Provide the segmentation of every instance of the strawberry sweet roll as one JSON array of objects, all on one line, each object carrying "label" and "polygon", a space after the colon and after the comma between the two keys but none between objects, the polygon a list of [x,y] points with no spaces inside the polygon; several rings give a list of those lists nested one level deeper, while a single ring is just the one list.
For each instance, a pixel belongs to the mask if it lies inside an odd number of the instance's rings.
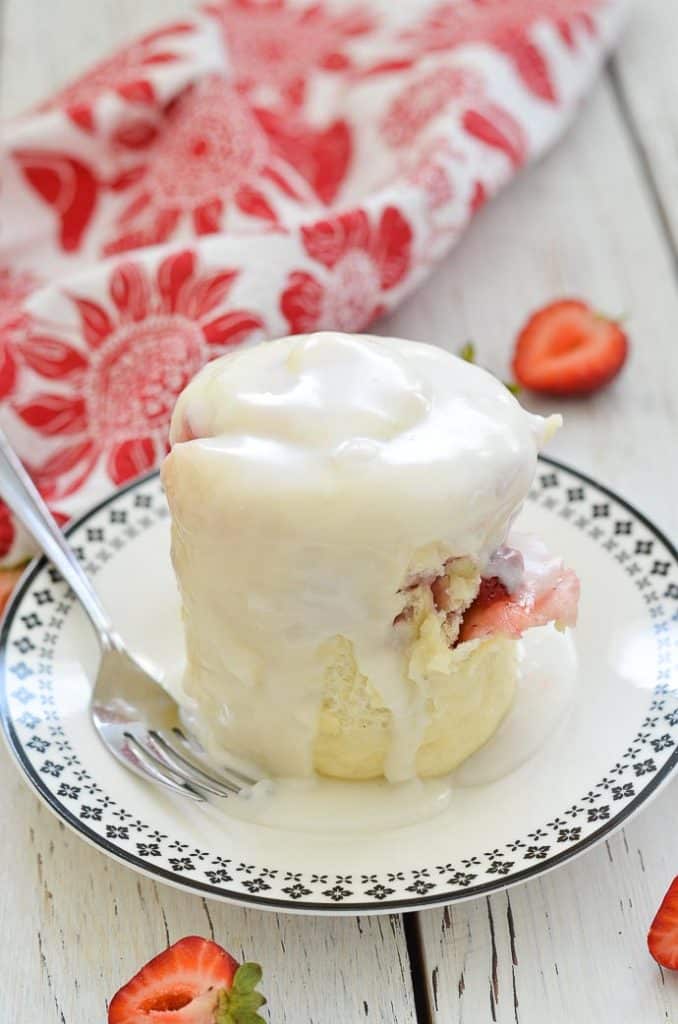
[{"label": "strawberry sweet roll", "polygon": [[326,333],[287,338],[231,353],[207,365],[183,392],[175,408],[163,478],[172,518],[172,558],[182,597],[187,657],[183,691],[202,740],[212,752],[228,751],[258,764],[274,776],[326,775],[345,779],[386,778],[392,781],[447,773],[491,738],[512,704],[520,669],[520,638],[526,629],[554,621],[562,629],[575,623],[578,597],[577,577],[538,540],[509,532],[534,476],[538,449],[561,422],[528,414],[502,384],[486,372],[437,348],[406,340]]}]

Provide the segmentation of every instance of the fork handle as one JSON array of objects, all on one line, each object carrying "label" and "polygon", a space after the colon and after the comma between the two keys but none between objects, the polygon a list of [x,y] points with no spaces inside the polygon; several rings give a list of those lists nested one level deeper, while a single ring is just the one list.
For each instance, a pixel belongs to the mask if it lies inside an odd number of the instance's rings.
[{"label": "fork handle", "polygon": [[6,435],[0,427],[0,494],[2,498],[57,569],[76,595],[98,634],[103,646],[115,646],[115,633],[111,622],[88,578],[35,486],[13,450]]}]

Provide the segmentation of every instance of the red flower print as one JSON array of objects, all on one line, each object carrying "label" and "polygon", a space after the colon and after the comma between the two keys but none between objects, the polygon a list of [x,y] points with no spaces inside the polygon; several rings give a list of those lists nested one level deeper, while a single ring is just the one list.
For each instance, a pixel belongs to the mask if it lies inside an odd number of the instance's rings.
[{"label": "red flower print", "polygon": [[455,195],[455,188],[447,164],[449,160],[461,157],[445,139],[432,141],[421,154],[414,166],[407,175],[407,180],[422,189],[426,196],[428,211],[437,211],[451,202]]},{"label": "red flower print", "polygon": [[477,71],[448,67],[438,68],[407,84],[391,103],[381,123],[381,133],[390,146],[394,148],[409,146],[429,123],[433,119],[448,108],[453,101],[468,106],[485,97],[485,82]]},{"label": "red flower print", "polygon": [[391,206],[384,210],[376,226],[372,226],[365,211],[359,209],[348,212],[332,220],[323,220],[302,229],[302,240],[307,254],[325,268],[325,273],[318,278],[305,271],[294,271],[289,276],[287,286],[281,297],[281,309],[292,333],[304,333],[319,329],[360,330],[383,311],[382,294],[400,283],[410,269],[412,232],[408,223],[398,210]]},{"label": "red flower print", "polygon": [[68,296],[77,311],[81,334],[80,343],[33,330],[22,348],[23,359],[36,374],[55,385],[55,389],[42,392],[14,408],[25,425],[44,437],[63,437],[63,442],[42,465],[31,468],[37,484],[50,500],[60,499],[78,489],[103,458],[107,474],[116,485],[154,465],[165,449],[169,420],[176,397],[198,369],[227,346],[237,344],[263,326],[261,318],[245,310],[222,308],[238,273],[231,269],[199,274],[194,253],[183,250],[164,259],[153,279],[139,262],[122,262],[113,269],[109,281],[109,302],[105,304],[74,295]]},{"label": "red flower print", "polygon": [[8,341],[4,336],[0,334],[0,398],[4,398],[11,393],[14,387],[16,379],[16,366],[13,354]]},{"label": "red flower print", "polygon": [[298,117],[288,114],[281,115],[267,110],[257,110],[256,115],[277,153],[311,185],[316,196],[327,205],[334,201],[346,175],[352,158],[352,139],[349,124],[343,119],[338,119],[325,128],[316,129]]},{"label": "red flower print", "polygon": [[494,104],[486,103],[482,108],[465,112],[463,119],[463,126],[466,132],[488,146],[499,150],[507,156],[515,169],[524,163],[528,154],[528,143],[524,130],[518,121],[504,109]]},{"label": "red flower print", "polygon": [[21,329],[25,328],[29,318],[23,308],[23,301],[36,288],[38,281],[28,272],[13,272],[7,267],[0,269],[0,399],[6,398],[14,389],[17,377],[17,367],[15,343]]},{"label": "red flower print", "polygon": [[486,99],[484,79],[477,72],[455,68],[438,68],[410,83],[395,97],[381,122],[381,133],[390,146],[398,149],[411,146],[432,120],[445,111],[449,111],[453,103],[461,112],[461,123],[465,131],[486,145],[504,152],[515,168],[526,160],[528,153],[528,141],[522,126],[508,111]]},{"label": "red flower print", "polygon": [[44,111],[59,108],[64,109],[70,120],[83,130],[92,133],[95,129],[94,103],[103,93],[112,91],[129,103],[146,105],[155,103],[156,98],[152,82],[148,76],[151,68],[181,60],[183,56],[172,49],[172,44],[178,39],[195,30],[194,24],[186,23],[176,23],[147,34],[130,45],[117,50],[114,55],[94,65],[90,70],[58,92],[39,108]]},{"label": "red flower print", "polygon": [[238,88],[263,106],[270,107],[272,100],[282,100],[284,107],[299,107],[303,103],[307,77],[318,68],[328,71],[343,71],[352,65],[345,48],[348,41],[369,31],[373,26],[373,19],[357,6],[341,14],[329,14],[323,3],[315,2],[307,6],[292,5],[282,0],[227,0],[207,8],[219,21],[223,28],[226,48],[233,67]]},{"label": "red flower print", "polygon": [[278,215],[272,203],[281,193],[295,197],[299,178],[286,163],[273,153],[263,130],[242,98],[225,80],[218,76],[210,76],[184,92],[173,105],[158,141],[148,150],[148,162],[132,177],[133,191],[118,219],[119,234],[103,248],[109,254],[166,241],[179,229],[187,217],[196,236],[222,231],[227,207],[232,206],[255,225],[278,228]]},{"label": "red flower print", "polygon": [[0,500],[0,559],[5,557],[10,550],[14,542],[15,532],[10,511],[4,503]]},{"label": "red flower print", "polygon": [[93,170],[74,156],[49,150],[22,150],[12,153],[28,183],[53,210],[59,221],[59,243],[63,251],[72,252],[79,248],[84,233],[95,211],[99,195],[99,183]]},{"label": "red flower print", "polygon": [[596,29],[593,12],[603,6],[604,0],[451,0],[446,0],[433,9],[420,24],[402,33],[402,38],[420,54],[445,51],[469,43],[484,43],[494,46],[510,58],[526,87],[537,96],[548,102],[557,102],[557,97],[546,60],[532,40],[530,33],[536,23],[545,21],[553,23],[567,46],[574,49],[576,42],[575,31],[579,27],[593,35]]}]

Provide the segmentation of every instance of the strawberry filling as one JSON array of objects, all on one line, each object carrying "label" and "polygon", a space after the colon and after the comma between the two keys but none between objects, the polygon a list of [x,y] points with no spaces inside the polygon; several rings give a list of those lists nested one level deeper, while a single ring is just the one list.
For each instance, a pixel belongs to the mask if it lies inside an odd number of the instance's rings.
[{"label": "strawberry filling", "polygon": [[415,641],[424,619],[432,614],[437,617],[449,647],[498,633],[517,638],[530,628],[553,622],[560,628],[576,625],[580,583],[575,573],[565,567],[560,559],[552,557],[545,545],[534,536],[512,533],[509,543],[496,549],[485,568],[485,576],[479,577],[477,566],[471,559],[462,557],[448,559],[438,571],[421,572],[410,576],[400,592],[404,595],[404,606],[393,622],[410,642]]},{"label": "strawberry filling", "polygon": [[573,571],[563,567],[545,589],[540,589],[534,578],[527,575],[515,593],[510,593],[497,577],[483,578],[477,597],[464,615],[459,636],[460,642],[477,639],[496,633],[501,633],[517,638],[530,628],[553,622],[563,627],[576,625],[579,594],[579,580]]}]

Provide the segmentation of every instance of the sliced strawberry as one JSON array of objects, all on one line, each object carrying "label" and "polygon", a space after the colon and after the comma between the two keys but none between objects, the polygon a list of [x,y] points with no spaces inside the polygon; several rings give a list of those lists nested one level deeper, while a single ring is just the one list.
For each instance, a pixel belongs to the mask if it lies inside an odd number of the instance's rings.
[{"label": "sliced strawberry", "polygon": [[593,392],[608,383],[619,373],[627,358],[628,342],[618,323],[595,312],[583,301],[567,299],[550,304],[534,314],[523,328],[518,337],[513,360],[513,372],[520,385],[533,390],[558,395],[575,395]]},{"label": "sliced strawberry", "polygon": [[498,633],[518,638],[528,629],[554,621],[563,626],[575,626],[579,594],[579,581],[573,570],[564,569],[548,588],[540,592],[528,583],[513,594],[509,594],[498,578],[483,580],[477,598],[464,615],[459,637],[460,643]]},{"label": "sliced strawberry", "polygon": [[497,576],[481,579],[481,584],[473,605],[476,611],[484,610],[495,604],[496,602],[510,600],[509,593],[506,587]]},{"label": "sliced strawberry", "polygon": [[675,877],[671,884],[650,927],[647,940],[650,953],[657,963],[667,968],[674,970],[678,969],[678,877]]},{"label": "sliced strawberry", "polygon": [[190,936],[182,939],[155,957],[115,994],[109,1007],[108,1024],[257,1024],[264,1021],[255,1011],[266,1001],[255,989],[261,977],[261,970],[257,964],[238,964],[222,947],[204,938]]}]

